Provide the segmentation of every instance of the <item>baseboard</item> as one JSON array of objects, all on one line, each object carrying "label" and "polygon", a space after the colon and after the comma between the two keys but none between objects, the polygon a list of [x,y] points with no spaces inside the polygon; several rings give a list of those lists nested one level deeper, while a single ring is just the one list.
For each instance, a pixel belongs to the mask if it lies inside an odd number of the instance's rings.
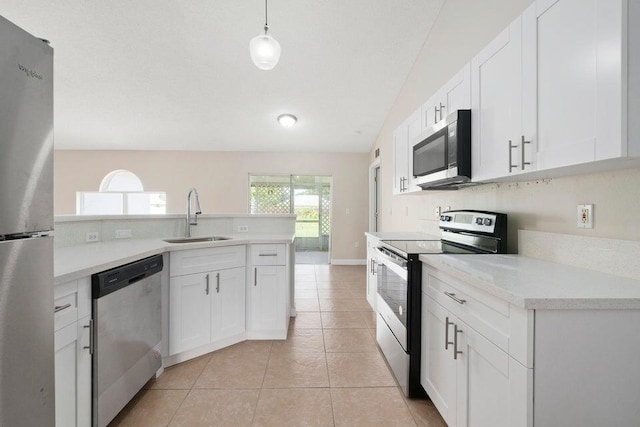
[{"label": "baseboard", "polygon": [[169,367],[217,350],[247,340],[247,333],[243,332],[234,336],[208,344],[163,358],[163,368]]},{"label": "baseboard", "polygon": [[333,265],[367,265],[367,263],[366,259],[331,259],[330,263]]}]

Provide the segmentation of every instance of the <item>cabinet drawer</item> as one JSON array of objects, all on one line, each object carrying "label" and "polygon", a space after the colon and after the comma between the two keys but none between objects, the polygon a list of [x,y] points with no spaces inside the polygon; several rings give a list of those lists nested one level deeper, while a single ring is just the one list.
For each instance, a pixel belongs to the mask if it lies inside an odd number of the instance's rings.
[{"label": "cabinet drawer", "polygon": [[246,248],[243,244],[239,246],[231,246],[180,251],[174,251],[170,253],[170,277],[180,276],[188,274],[201,273],[245,266],[246,262]]},{"label": "cabinet drawer", "polygon": [[54,287],[54,319],[55,331],[56,331],[77,321],[78,317],[78,281],[71,281]]},{"label": "cabinet drawer", "polygon": [[285,256],[286,252],[284,244],[257,244],[251,246],[251,261],[253,266],[268,265],[285,265]]},{"label": "cabinet drawer", "polygon": [[507,302],[459,281],[441,272],[426,268],[423,272],[423,292],[428,295],[507,353],[509,350],[510,327],[509,318],[509,306]]}]

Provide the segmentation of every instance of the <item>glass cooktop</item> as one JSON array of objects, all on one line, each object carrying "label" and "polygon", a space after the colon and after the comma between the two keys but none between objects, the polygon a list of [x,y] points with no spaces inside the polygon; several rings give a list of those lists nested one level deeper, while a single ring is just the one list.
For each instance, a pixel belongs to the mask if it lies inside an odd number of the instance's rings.
[{"label": "glass cooktop", "polygon": [[409,255],[432,254],[469,254],[480,253],[480,251],[476,251],[447,243],[446,241],[437,240],[413,241],[406,241],[398,240],[396,241],[388,240],[383,241],[383,243],[392,250],[394,250],[405,257]]}]

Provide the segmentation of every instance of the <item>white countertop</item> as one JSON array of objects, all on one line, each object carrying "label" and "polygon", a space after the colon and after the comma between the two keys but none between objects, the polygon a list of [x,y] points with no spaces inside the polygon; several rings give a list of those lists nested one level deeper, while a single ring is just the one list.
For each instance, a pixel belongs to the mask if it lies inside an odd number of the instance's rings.
[{"label": "white countertop", "polygon": [[438,236],[431,235],[426,233],[414,232],[365,232],[365,235],[381,240],[413,240],[417,241],[424,240],[438,240],[442,239]]},{"label": "white countertop", "polygon": [[180,243],[173,244],[165,242],[161,239],[125,239],[113,241],[93,243],[54,249],[54,285],[63,283],[90,275],[153,255],[173,251],[258,243],[293,243],[295,234],[264,234],[240,233],[238,234],[225,234],[230,240],[208,242]]},{"label": "white countertop", "polygon": [[525,309],[640,309],[640,281],[585,269],[514,255],[420,255],[421,261],[456,278]]}]

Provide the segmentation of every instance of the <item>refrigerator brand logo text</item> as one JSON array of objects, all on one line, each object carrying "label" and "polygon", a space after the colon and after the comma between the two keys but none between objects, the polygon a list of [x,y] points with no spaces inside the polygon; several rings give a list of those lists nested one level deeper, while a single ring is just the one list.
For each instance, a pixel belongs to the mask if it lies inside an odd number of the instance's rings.
[{"label": "refrigerator brand logo text", "polygon": [[27,77],[30,77],[35,78],[41,80],[43,79],[42,75],[39,74],[35,71],[23,66],[24,65],[18,64],[19,65],[19,69],[26,74]]}]

